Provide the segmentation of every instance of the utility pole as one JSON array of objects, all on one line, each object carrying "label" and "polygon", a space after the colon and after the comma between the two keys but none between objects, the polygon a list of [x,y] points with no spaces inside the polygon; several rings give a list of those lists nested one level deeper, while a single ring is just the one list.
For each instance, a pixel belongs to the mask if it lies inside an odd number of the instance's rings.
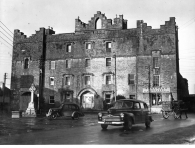
[{"label": "utility pole", "polygon": [[116,101],[117,89],[116,76],[116,54],[115,51],[113,56],[115,59],[115,103]]},{"label": "utility pole", "polygon": [[2,107],[3,113],[4,111],[4,106],[5,94],[6,94],[5,91],[6,81],[7,77],[7,73],[5,73],[4,76],[3,90],[3,96]]},{"label": "utility pole", "polygon": [[150,95],[151,97],[150,92],[150,65],[148,65],[148,69],[149,81],[149,99],[150,111],[151,113],[151,100]]},{"label": "utility pole", "polygon": [[148,89],[149,101],[150,113],[151,111],[151,100],[150,95],[151,97],[150,92],[150,86],[151,88],[150,83],[150,65],[149,65],[144,68],[148,69],[148,82],[149,80],[148,85]]}]

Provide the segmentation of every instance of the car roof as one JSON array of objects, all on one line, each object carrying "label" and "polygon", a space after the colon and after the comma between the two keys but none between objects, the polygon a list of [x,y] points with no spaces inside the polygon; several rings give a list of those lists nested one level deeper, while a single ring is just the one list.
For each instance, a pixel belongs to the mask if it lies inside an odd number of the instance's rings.
[{"label": "car roof", "polygon": [[141,100],[133,99],[121,99],[116,101],[125,101],[138,102],[147,103]]}]

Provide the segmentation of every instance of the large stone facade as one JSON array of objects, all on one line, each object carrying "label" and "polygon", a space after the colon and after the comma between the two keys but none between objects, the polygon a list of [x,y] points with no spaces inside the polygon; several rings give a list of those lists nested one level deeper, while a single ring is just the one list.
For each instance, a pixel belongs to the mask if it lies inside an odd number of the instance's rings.
[{"label": "large stone facade", "polygon": [[[91,19],[88,24],[84,23],[78,17],[75,21],[75,33],[64,33],[56,35],[52,28],[48,29],[42,28],[33,35],[27,38],[23,33],[18,30],[14,30],[14,43],[12,69],[12,78],[11,87],[15,92],[15,99],[20,99],[20,110],[24,110],[28,107],[24,102],[29,101],[29,88],[33,82],[38,90],[35,93],[35,103],[37,108],[43,108],[47,109],[50,107],[57,106],[66,101],[71,101],[79,104],[84,108],[103,109],[103,102],[110,103],[115,94],[124,96],[129,99],[137,99],[145,101],[152,106],[153,110],[158,110],[161,108],[160,101],[170,100],[170,92],[176,100],[180,99],[178,81],[180,81],[179,73],[178,32],[174,16],[158,29],[153,29],[141,20],[137,21],[137,27],[132,29],[127,29],[127,20],[123,19],[123,15],[120,15],[114,19],[113,23],[111,19],[107,19],[105,15],[98,11]],[[96,27],[98,22],[101,24],[100,29]]]}]

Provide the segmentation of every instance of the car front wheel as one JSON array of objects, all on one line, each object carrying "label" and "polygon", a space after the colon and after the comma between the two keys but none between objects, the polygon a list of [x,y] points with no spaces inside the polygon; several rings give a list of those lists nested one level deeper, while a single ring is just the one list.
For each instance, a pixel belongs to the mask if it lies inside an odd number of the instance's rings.
[{"label": "car front wheel", "polygon": [[104,124],[101,124],[102,129],[105,130],[107,129],[108,125]]}]

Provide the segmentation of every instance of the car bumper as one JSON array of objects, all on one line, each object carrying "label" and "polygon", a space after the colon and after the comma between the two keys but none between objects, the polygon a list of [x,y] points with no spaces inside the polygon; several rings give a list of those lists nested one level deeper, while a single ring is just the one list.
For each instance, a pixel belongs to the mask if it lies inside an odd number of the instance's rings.
[{"label": "car bumper", "polygon": [[106,122],[102,121],[98,121],[99,124],[104,124],[117,125],[124,124],[124,121],[116,121],[118,122],[114,121],[104,121]]}]

